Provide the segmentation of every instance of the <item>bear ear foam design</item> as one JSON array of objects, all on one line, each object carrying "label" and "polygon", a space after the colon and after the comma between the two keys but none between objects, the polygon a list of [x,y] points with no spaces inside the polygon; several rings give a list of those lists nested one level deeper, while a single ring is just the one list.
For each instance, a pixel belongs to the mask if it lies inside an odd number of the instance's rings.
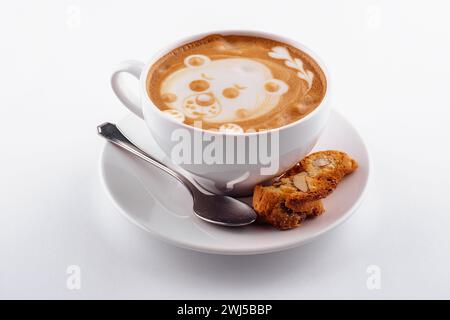
[{"label": "bear ear foam design", "polygon": [[284,81],[277,79],[271,79],[264,82],[264,88],[265,92],[271,95],[281,95],[287,92],[289,88],[289,87]]},{"label": "bear ear foam design", "polygon": [[194,55],[190,55],[185,58],[184,61],[185,66],[189,68],[193,68],[202,67],[210,63],[210,58],[204,55],[201,55],[198,54]]}]

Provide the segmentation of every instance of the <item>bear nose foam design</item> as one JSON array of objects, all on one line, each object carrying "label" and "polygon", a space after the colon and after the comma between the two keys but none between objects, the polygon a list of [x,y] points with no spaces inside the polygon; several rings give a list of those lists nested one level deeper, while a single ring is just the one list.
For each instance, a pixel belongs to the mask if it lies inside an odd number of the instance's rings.
[{"label": "bear nose foam design", "polygon": [[184,103],[183,111],[186,116],[196,119],[203,118],[212,118],[216,116],[221,113],[221,108],[219,103],[215,97],[213,93],[200,93],[202,94],[197,94],[187,97]]},{"label": "bear nose foam design", "polygon": [[199,92],[201,92],[207,90],[209,87],[210,86],[208,82],[204,80],[195,80],[191,82],[190,81],[189,87],[192,91]]},{"label": "bear nose foam design", "polygon": [[239,96],[239,90],[233,87],[228,87],[223,90],[222,93],[224,97],[229,99],[233,99]]},{"label": "bear nose foam design", "polygon": [[202,94],[198,95],[195,99],[196,104],[197,104],[200,106],[210,106],[214,104],[216,100],[212,94],[208,93],[206,94]]}]

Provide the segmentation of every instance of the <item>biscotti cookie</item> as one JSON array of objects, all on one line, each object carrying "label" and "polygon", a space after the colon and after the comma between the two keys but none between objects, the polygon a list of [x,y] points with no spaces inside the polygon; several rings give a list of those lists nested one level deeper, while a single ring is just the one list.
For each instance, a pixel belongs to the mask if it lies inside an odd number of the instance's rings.
[{"label": "biscotti cookie", "polygon": [[[295,210],[295,206],[299,203],[300,205],[306,201],[318,200],[327,196],[335,189],[344,176],[353,172],[358,166],[357,162],[345,153],[338,151],[320,151],[309,155],[302,160],[295,166],[286,172],[282,177],[278,179],[278,183],[289,193],[286,198],[286,205]],[[274,182],[274,187],[278,184]]]},{"label": "biscotti cookie", "polygon": [[322,151],[313,153],[301,160],[300,165],[311,177],[326,176],[332,177],[338,182],[346,175],[351,173],[356,170],[358,166],[357,162],[345,153],[340,151],[329,150],[331,151]]},{"label": "biscotti cookie", "polygon": [[295,166],[279,177],[273,180],[271,186],[263,186],[259,185],[255,187],[253,198],[253,206],[261,220],[265,221],[280,229],[289,229],[299,226],[301,222],[308,217],[319,215],[325,211],[320,200],[330,194],[337,186],[344,176],[356,170],[357,166],[357,162],[345,153],[338,151],[320,151],[312,154],[306,157]]},{"label": "biscotti cookie", "polygon": [[259,221],[268,223],[279,229],[285,230],[297,227],[307,218],[317,216],[324,212],[324,208],[320,200],[306,202],[296,205],[296,210],[286,207],[283,192],[278,188],[270,187],[264,187],[258,184],[255,188],[253,198],[253,206],[258,215]]}]

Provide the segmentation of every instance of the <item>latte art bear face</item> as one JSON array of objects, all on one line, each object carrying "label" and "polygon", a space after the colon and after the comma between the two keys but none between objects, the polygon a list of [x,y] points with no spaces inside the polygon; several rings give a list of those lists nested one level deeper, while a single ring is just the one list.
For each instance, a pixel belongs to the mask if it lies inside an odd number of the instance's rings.
[{"label": "latte art bear face", "polygon": [[326,91],[326,81],[323,72],[314,60],[301,50],[274,40],[249,36],[227,35],[211,35],[204,38],[184,45],[171,51],[156,62],[150,70],[147,79],[147,89],[150,97],[157,107],[174,120],[190,125],[195,125],[201,122],[203,129],[225,132],[240,132],[250,130],[259,130],[280,127],[300,119],[313,110],[321,101]]},{"label": "latte art bear face", "polygon": [[166,103],[170,108],[178,110],[191,119],[202,119],[215,123],[233,122],[245,119],[252,119],[268,112],[278,104],[281,95],[288,91],[288,85],[282,81],[274,78],[270,69],[260,62],[244,58],[229,58],[213,60],[204,55],[191,55],[184,60],[185,67],[169,75],[163,82],[161,86],[161,97],[167,97]]}]

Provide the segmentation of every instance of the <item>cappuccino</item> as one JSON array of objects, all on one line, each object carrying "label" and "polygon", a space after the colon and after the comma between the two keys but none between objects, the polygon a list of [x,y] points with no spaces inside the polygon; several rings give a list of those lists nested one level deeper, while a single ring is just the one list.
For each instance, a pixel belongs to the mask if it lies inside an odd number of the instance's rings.
[{"label": "cappuccino", "polygon": [[321,102],[326,93],[327,85],[324,73],[316,62],[305,52],[288,44],[262,37],[235,35],[210,35],[199,40],[186,44],[171,51],[159,59],[151,68],[148,74],[146,84],[148,95],[156,106],[168,116],[189,125],[199,125],[206,130],[237,133],[272,129],[284,126],[301,119],[316,108]]}]

